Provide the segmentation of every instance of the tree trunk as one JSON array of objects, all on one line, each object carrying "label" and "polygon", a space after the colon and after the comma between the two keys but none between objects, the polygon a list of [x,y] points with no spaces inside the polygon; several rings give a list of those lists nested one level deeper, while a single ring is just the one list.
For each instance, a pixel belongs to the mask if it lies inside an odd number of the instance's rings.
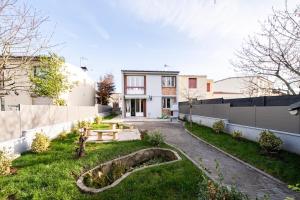
[{"label": "tree trunk", "polygon": [[190,104],[189,109],[189,115],[190,127],[192,127],[192,104]]}]

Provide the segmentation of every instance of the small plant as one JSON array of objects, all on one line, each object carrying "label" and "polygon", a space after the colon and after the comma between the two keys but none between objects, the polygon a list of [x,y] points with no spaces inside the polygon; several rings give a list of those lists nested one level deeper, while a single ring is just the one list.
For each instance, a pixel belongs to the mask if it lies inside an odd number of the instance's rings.
[{"label": "small plant", "polygon": [[141,140],[146,141],[148,140],[149,135],[148,134],[148,130],[141,130],[140,132],[140,136]]},{"label": "small plant", "polygon": [[67,131],[63,131],[58,135],[58,139],[63,140],[67,138],[68,132]]},{"label": "small plant", "polygon": [[232,137],[237,140],[241,140],[242,138],[242,132],[238,130],[236,130],[232,133]]},{"label": "small plant", "polygon": [[226,187],[223,183],[224,179],[224,177],[221,171],[220,166],[220,165],[217,160],[215,160],[216,164],[216,170],[218,175],[217,182],[213,182],[213,181],[208,179],[206,176],[202,175],[203,179],[199,184],[200,188],[198,195],[199,199],[208,200],[234,200],[232,199],[239,200],[249,200],[249,197],[236,189],[237,188],[233,186],[230,188]]},{"label": "small plant", "polygon": [[83,121],[85,120],[81,121],[78,121],[77,125],[76,126],[77,129],[82,129],[91,127],[91,123],[88,121]]},{"label": "small plant", "polygon": [[155,131],[151,132],[147,138],[147,140],[151,145],[155,146],[159,146],[164,143],[164,138],[160,131]]},{"label": "small plant", "polygon": [[97,124],[101,124],[101,123],[103,119],[101,116],[96,116],[94,119],[94,123]]},{"label": "small plant", "polygon": [[220,120],[216,122],[215,121],[212,127],[213,130],[217,133],[223,132],[225,128],[225,125],[223,121],[221,120]]},{"label": "small plant", "polygon": [[32,143],[31,147],[32,151],[36,153],[40,153],[48,150],[48,149],[50,145],[50,140],[47,136],[42,133],[36,133],[36,136]]},{"label": "small plant", "polygon": [[260,135],[259,142],[260,146],[265,152],[270,153],[277,153],[281,150],[283,142],[282,141],[280,138],[275,136],[271,131],[265,130],[260,133]]},{"label": "small plant", "polygon": [[58,99],[54,100],[54,105],[61,106],[66,106],[67,104],[65,100],[63,99]]},{"label": "small plant", "polygon": [[288,189],[289,188],[294,191],[299,192],[300,192],[300,183],[298,183],[294,185],[288,185]]},{"label": "small plant", "polygon": [[0,151],[0,176],[2,176],[10,174],[10,169],[12,164],[11,159],[8,158],[6,154],[2,151]]},{"label": "small plant", "polygon": [[75,151],[76,157],[79,158],[83,157],[85,154],[85,145],[86,141],[88,138],[88,132],[87,128],[83,128],[83,132],[80,135],[78,143],[78,146]]}]

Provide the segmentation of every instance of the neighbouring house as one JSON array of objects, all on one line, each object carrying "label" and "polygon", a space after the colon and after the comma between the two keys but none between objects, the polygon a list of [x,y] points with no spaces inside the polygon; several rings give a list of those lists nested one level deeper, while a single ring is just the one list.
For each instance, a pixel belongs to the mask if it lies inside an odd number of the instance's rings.
[{"label": "neighbouring house", "polygon": [[[0,100],[1,110],[9,110],[17,108],[19,104],[28,105],[49,105],[53,104],[52,100],[47,97],[38,97],[29,90],[31,83],[29,77],[29,70],[33,70],[35,74],[39,66],[39,57],[34,57],[27,63],[23,70],[17,69],[19,70],[13,73],[17,74],[12,81],[16,82],[16,86],[22,86],[26,85],[26,90],[19,90],[15,92],[10,92],[9,94],[1,95]],[[70,64],[65,63],[63,73],[65,73],[69,81],[73,86],[71,90],[61,94],[60,98],[64,99],[67,105],[76,106],[95,106],[95,83],[88,75],[85,71],[80,68]],[[12,66],[20,63],[24,64],[20,60],[24,58],[16,56],[12,57],[10,62]],[[0,77],[0,83],[5,77],[5,71],[3,71]],[[0,86],[5,83],[3,80]],[[12,73],[12,71],[9,72]]]},{"label": "neighbouring house", "polygon": [[226,99],[235,98],[253,97],[264,96],[274,96],[279,94],[275,92],[274,87],[274,83],[271,81],[259,76],[243,76],[241,77],[231,77],[220,80],[214,82],[214,85],[213,98],[222,98]]},{"label": "neighbouring house", "polygon": [[172,106],[178,102],[178,89],[177,85],[178,81],[178,71],[157,71],[135,70],[121,70],[122,74],[122,86],[123,104],[122,113],[123,117],[137,117],[158,118],[171,115],[171,110]]},{"label": "neighbouring house", "polygon": [[213,80],[211,79],[207,79],[207,75],[179,75],[178,78],[178,96],[179,102],[187,101],[189,98],[198,99],[202,99],[211,98],[213,94]]}]

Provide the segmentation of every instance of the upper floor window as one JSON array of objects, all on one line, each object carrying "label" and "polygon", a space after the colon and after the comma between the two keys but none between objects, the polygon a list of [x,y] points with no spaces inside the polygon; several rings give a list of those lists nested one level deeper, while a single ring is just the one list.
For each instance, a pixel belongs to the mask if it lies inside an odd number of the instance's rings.
[{"label": "upper floor window", "polygon": [[145,77],[143,76],[126,76],[126,82],[125,84],[126,88],[125,93],[128,94],[145,94]]},{"label": "upper floor window", "polygon": [[144,76],[127,76],[127,87],[142,87],[140,88],[144,87]]},{"label": "upper floor window", "polygon": [[189,88],[197,88],[197,78],[189,78]]},{"label": "upper floor window", "polygon": [[209,83],[207,83],[207,92],[210,92],[211,90],[211,84]]},{"label": "upper floor window", "polygon": [[162,79],[162,87],[176,87],[176,77],[174,76],[163,76]]}]

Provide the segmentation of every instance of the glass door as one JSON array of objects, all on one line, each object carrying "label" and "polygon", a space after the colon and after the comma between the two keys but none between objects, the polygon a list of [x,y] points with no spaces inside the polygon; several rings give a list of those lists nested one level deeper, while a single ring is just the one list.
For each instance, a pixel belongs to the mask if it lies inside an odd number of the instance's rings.
[{"label": "glass door", "polygon": [[131,116],[135,116],[136,112],[135,114],[135,99],[131,99]]}]

